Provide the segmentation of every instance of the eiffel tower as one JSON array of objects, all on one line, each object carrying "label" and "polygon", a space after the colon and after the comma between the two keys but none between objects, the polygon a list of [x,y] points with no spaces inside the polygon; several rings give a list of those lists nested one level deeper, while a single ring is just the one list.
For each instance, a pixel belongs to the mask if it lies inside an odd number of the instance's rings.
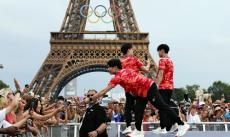
[{"label": "eiffel tower", "polygon": [[[130,0],[109,0],[110,7],[107,11],[110,15],[112,19],[111,22],[115,31],[86,31],[85,29],[88,16],[94,12],[95,13],[96,8],[106,9],[104,5],[99,5],[93,9],[90,5],[90,0],[70,0],[62,25],[59,32],[51,32],[51,36],[50,40],[51,48],[49,53],[38,72],[30,84],[31,91],[42,96],[57,97],[66,84],[75,78],[83,74],[96,71],[107,72],[106,63],[108,59],[114,58],[118,58],[121,56],[120,49],[121,45],[125,43],[133,43],[134,55],[143,60],[146,54],[152,60],[149,50],[149,42],[148,33],[140,33],[131,4]],[[99,11],[95,14],[101,19],[106,12],[104,12],[99,15]],[[104,36],[103,38],[96,38],[99,36],[97,35]]]}]

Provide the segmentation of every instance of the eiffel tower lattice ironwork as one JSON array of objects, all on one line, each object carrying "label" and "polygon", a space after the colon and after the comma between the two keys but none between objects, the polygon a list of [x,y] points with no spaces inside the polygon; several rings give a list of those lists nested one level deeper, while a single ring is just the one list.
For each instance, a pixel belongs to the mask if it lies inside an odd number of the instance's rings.
[{"label": "eiffel tower lattice ironwork", "polygon": [[[106,64],[107,60],[113,58],[118,58],[121,56],[120,49],[121,45],[125,43],[132,43],[134,50],[134,54],[138,57],[143,60],[146,53],[151,59],[151,55],[149,53],[149,42],[148,33],[140,33],[134,14],[131,4],[130,0],[109,0],[110,6],[110,14],[115,16],[112,16],[112,23],[115,31],[85,31],[86,24],[87,18],[82,16],[82,14],[87,15],[89,14],[90,6],[90,0],[70,0],[60,31],[61,32],[51,32],[51,37],[50,41],[51,47],[50,51],[47,57],[36,75],[30,85],[31,91],[42,96],[46,96],[57,97],[60,92],[67,83],[73,79],[83,74],[96,71],[107,72]],[[97,38],[98,35],[103,36],[103,38]]]}]

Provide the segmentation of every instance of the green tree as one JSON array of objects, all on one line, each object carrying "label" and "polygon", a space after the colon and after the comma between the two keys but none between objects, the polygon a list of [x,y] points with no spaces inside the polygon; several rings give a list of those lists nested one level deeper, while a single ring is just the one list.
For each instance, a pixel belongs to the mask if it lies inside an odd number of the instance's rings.
[{"label": "green tree", "polygon": [[3,88],[5,88],[10,87],[4,83],[4,82],[0,80],[0,90]]},{"label": "green tree", "polygon": [[212,98],[215,102],[215,100],[219,100],[221,99],[221,95],[224,94],[225,96],[225,101],[228,102],[230,101],[230,85],[224,82],[220,81],[216,81],[208,88],[208,92],[212,94]]},{"label": "green tree", "polygon": [[195,100],[193,99],[197,97],[196,96],[195,92],[199,89],[200,89],[200,86],[196,84],[192,85],[187,85],[186,87],[186,91],[189,95],[189,97],[191,100]]},{"label": "green tree", "polygon": [[183,88],[175,88],[172,94],[172,99],[173,99],[178,102],[182,101],[184,99],[184,95],[186,92],[187,91]]}]

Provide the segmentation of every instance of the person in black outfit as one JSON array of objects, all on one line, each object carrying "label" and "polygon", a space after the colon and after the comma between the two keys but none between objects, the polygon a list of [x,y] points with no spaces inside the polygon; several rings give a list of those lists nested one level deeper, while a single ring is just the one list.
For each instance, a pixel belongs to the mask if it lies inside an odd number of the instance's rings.
[{"label": "person in black outfit", "polygon": [[[106,130],[107,126],[106,121],[107,123],[107,118],[106,113],[103,107],[100,106],[97,101],[91,101],[88,108],[87,108],[82,120],[80,127],[80,137],[108,137]],[[87,97],[91,97],[97,93],[97,91],[95,90],[89,90],[87,94]]]}]

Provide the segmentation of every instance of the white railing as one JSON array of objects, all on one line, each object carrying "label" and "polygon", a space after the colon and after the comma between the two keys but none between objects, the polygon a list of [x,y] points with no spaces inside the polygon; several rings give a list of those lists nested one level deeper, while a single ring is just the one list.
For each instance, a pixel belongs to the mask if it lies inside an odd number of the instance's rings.
[{"label": "white railing", "polygon": [[[190,131],[204,131],[202,132],[211,131],[221,131],[226,132],[230,131],[230,122],[202,122],[200,123],[189,123],[191,126]],[[78,137],[79,135],[79,123],[67,123],[69,124],[54,126],[50,126],[49,129],[49,137],[57,137],[58,135],[63,136],[71,136]],[[120,137],[120,131],[124,130],[125,126],[125,124],[124,122],[120,122],[118,123],[108,123],[107,134],[108,132],[109,137]],[[145,131],[150,131],[158,127],[159,127],[159,122],[144,122],[142,126],[142,127],[144,130]],[[131,124],[134,125],[134,123]],[[60,133],[57,133],[58,132]]]}]

